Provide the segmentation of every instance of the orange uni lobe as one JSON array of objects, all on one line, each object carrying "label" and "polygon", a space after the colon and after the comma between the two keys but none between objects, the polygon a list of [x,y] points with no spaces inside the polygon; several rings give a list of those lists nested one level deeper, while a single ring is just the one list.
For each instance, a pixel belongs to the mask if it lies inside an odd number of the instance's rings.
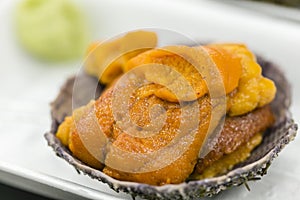
[{"label": "orange uni lobe", "polygon": [[221,47],[223,46],[221,45],[217,46],[203,46],[203,47],[207,52],[218,68],[220,73],[223,80],[225,90],[226,94],[227,94],[234,90],[238,86],[239,80],[242,74],[242,68],[241,59],[230,52]]},{"label": "orange uni lobe", "polygon": [[[208,64],[202,59],[197,59],[198,57],[197,53],[209,57],[212,61],[217,67],[223,82],[226,95],[238,87],[239,81],[242,74],[242,67],[241,58],[233,52],[227,50],[220,45],[217,46],[203,46],[202,50],[198,47],[174,46],[166,47],[166,49],[153,49],[140,54],[128,61],[125,66],[125,72],[130,70],[136,67],[148,64],[154,64],[151,73],[145,74],[145,78],[150,81],[155,82],[155,81],[160,82],[163,87],[155,92],[155,95],[160,98],[172,102],[178,102],[179,100],[186,101],[193,101],[203,96],[208,93],[208,88],[205,80],[195,67],[194,64],[210,68],[214,66]],[[193,89],[194,95],[191,95],[187,88],[182,87],[183,83],[176,81],[180,78],[179,75],[183,77]],[[159,74],[152,71],[158,71],[155,64],[165,65],[173,69],[164,71],[159,70]],[[197,63],[192,63],[187,59],[191,56],[194,57]],[[184,48],[186,54],[181,55],[180,53]],[[172,93],[178,89],[177,94]],[[173,71],[179,72],[175,74]]]}]

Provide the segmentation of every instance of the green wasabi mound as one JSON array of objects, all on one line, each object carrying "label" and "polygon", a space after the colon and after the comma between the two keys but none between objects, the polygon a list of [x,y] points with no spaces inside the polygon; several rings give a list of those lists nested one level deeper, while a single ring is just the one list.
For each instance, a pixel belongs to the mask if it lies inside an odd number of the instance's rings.
[{"label": "green wasabi mound", "polygon": [[83,15],[77,7],[71,1],[65,0],[23,0],[19,5],[17,9],[16,18],[17,34],[22,45],[32,54],[41,59],[47,60],[58,61],[73,59],[78,58],[83,55],[88,41],[88,31],[85,19]]}]

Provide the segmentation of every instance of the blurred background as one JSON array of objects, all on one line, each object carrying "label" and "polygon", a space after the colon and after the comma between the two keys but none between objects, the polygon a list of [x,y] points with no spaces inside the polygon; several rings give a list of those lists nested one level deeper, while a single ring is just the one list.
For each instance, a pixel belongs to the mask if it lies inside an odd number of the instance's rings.
[{"label": "blurred background", "polygon": [[[42,135],[50,129],[50,103],[56,96],[61,86],[68,77],[77,73],[83,61],[88,46],[91,42],[104,40],[124,32],[137,29],[154,28],[166,29],[180,33],[198,41],[239,42],[247,44],[253,51],[278,64],[289,79],[293,93],[293,100],[291,112],[298,123],[300,116],[300,81],[299,77],[300,69],[300,0],[270,0],[266,1],[258,0],[254,1],[240,0],[163,0],[159,1],[147,0],[11,0],[0,0],[0,146],[0,199],[17,199],[21,198],[36,199],[50,198],[63,199],[81,199],[85,197],[89,199],[131,199],[127,194],[118,194],[110,190],[107,186],[82,175],[78,175],[76,171],[64,161],[58,158],[47,145]],[[257,183],[250,183],[251,193],[248,192],[242,187],[225,192],[212,199],[297,199],[300,186],[300,161],[294,156],[300,153],[300,143],[297,137],[280,155],[271,167],[269,174]]]}]

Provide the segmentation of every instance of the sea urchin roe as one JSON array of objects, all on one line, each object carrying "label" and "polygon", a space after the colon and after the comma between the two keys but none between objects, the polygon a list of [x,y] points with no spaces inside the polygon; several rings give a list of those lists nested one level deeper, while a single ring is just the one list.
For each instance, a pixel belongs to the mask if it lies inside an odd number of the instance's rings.
[{"label": "sea urchin roe", "polygon": [[213,177],[217,175],[225,173],[229,170],[233,168],[234,166],[235,165],[247,159],[250,155],[252,150],[261,143],[262,139],[262,133],[258,133],[250,139],[250,141],[245,144],[241,146],[235,151],[229,154],[224,156],[220,159],[216,161],[209,167],[204,170],[202,174],[198,174],[196,173],[192,175],[191,175],[190,179],[198,179],[196,180],[203,179]]},{"label": "sea urchin roe", "polygon": [[[154,49],[146,51],[147,48],[124,55],[116,60],[117,53],[124,52],[132,47],[137,47],[147,40],[143,47],[154,47],[156,44],[156,35],[150,32],[140,31],[136,31],[128,34],[121,38],[108,42],[103,43],[101,48],[89,55],[89,59],[87,59],[86,70],[88,74],[99,76],[106,65],[111,62],[101,76],[100,81],[107,84],[111,83],[116,77],[138,66],[153,64],[153,71],[145,73],[145,77],[149,82],[159,83],[157,89],[153,92],[156,96],[169,102],[188,101],[196,100],[209,92],[205,81],[202,76],[188,60],[180,54],[176,53],[178,49],[182,51],[192,52],[195,47],[177,46],[171,46],[160,49]],[[223,44],[210,44],[203,47],[212,61],[215,63],[223,80],[224,88],[227,95],[227,111],[230,116],[242,115],[253,110],[258,107],[261,107],[271,102],[275,98],[276,88],[273,82],[261,75],[261,68],[257,62],[254,54],[243,44],[234,44],[227,43]],[[171,68],[164,71],[155,70],[157,65],[162,65],[167,66]],[[183,76],[186,83],[179,81]],[[133,43],[135,37],[138,37],[137,42]],[[89,51],[92,51],[96,45],[93,45]],[[189,85],[186,88],[185,84]]]},{"label": "sea urchin roe", "polygon": [[226,94],[230,93],[231,92],[235,89],[237,88],[242,72],[242,68],[240,60],[240,58],[236,56],[229,51],[228,51],[220,46],[216,47],[210,46],[203,46],[203,47],[208,53],[210,57],[214,62],[218,68],[223,80],[223,82]]},{"label": "sea urchin roe", "polygon": [[[227,109],[230,116],[235,116],[244,114],[253,110],[258,107],[261,107],[269,103],[275,98],[276,88],[272,81],[262,76],[262,71],[253,53],[243,44],[211,44],[203,47],[207,52],[218,68],[222,77],[226,94],[234,91],[234,95],[228,95],[228,105]],[[125,72],[135,67],[147,64],[154,63],[166,65],[173,68],[189,82],[196,94],[196,97],[199,98],[208,92],[208,89],[205,82],[193,65],[179,55],[167,50],[161,49],[154,49],[143,53],[129,60],[125,66]],[[155,80],[166,85],[170,88],[178,89],[181,93],[185,94],[189,93],[179,85],[174,85],[174,79],[178,79],[179,77],[173,75],[172,70],[168,73],[155,73],[154,69],[153,72],[154,76],[150,76],[146,74],[146,79],[151,81]],[[154,94],[163,99],[172,102],[178,102],[178,96],[175,96],[167,87],[160,87]],[[180,100],[187,101],[195,100],[187,94],[187,97]],[[152,66],[155,69],[155,65]]]},{"label": "sea urchin roe", "polygon": [[274,117],[271,109],[269,105],[259,108],[253,111],[241,116],[233,116],[235,117],[226,116],[224,125],[215,145],[214,146],[212,151],[202,158],[199,159],[196,168],[198,174],[202,174],[205,169],[210,166],[224,155],[229,154],[237,150],[238,147],[248,142],[255,134],[259,132],[263,132],[266,128],[271,126],[274,122]]},{"label": "sea urchin roe", "polygon": [[133,57],[145,51],[155,47],[157,44],[157,37],[156,33],[148,31],[133,31],[135,32],[130,32],[119,38],[102,42],[92,43],[88,49],[87,53],[88,53],[86,60],[85,67],[85,71],[90,75],[95,76],[100,79],[101,82],[105,84],[109,84],[113,82],[116,78],[124,72],[124,66],[127,61]]},{"label": "sea urchin roe", "polygon": [[[97,138],[94,133],[95,127],[92,119],[87,123],[85,119],[89,117],[93,110],[94,105],[94,101],[90,101],[90,103],[85,106],[80,107],[74,110],[72,115],[65,118],[64,122],[62,122],[57,131],[56,135],[63,145],[68,146],[73,155],[82,161],[89,164],[91,166],[98,169],[103,169],[103,164],[99,160],[99,158],[94,156],[100,154],[96,151],[90,146],[96,145],[97,150],[100,145],[99,141],[94,138]],[[83,126],[88,124],[88,128],[86,127],[82,128]]]},{"label": "sea urchin roe", "polygon": [[69,140],[70,130],[73,125],[73,118],[70,116],[69,116],[65,118],[63,123],[58,127],[58,131],[57,131],[56,135],[60,141],[61,141],[63,145],[68,146],[69,144]]},{"label": "sea urchin roe", "polygon": [[246,46],[242,45],[234,44],[214,44],[213,46],[220,46],[225,49],[229,50],[234,55],[240,57],[242,66],[242,74],[240,78],[236,93],[228,99],[228,115],[233,116],[241,115],[251,111],[258,107],[261,107],[269,103],[273,100],[275,96],[276,90],[275,84],[270,80],[262,76],[262,72],[261,67],[256,61],[255,56],[248,50]]},{"label": "sea urchin roe", "polygon": [[[155,91],[155,95],[160,98],[171,102],[186,101],[193,101],[203,96],[208,93],[210,89],[207,87],[211,84],[206,84],[206,81],[209,82],[215,81],[216,86],[216,77],[218,80],[222,79],[226,95],[227,94],[234,90],[238,85],[238,82],[242,72],[242,67],[240,62],[240,58],[232,56],[232,53],[219,47],[212,47],[206,46],[202,47],[172,46],[168,46],[161,49],[155,49],[147,51],[129,60],[125,66],[125,72],[136,67],[149,64],[153,65],[153,70],[145,73],[145,78],[149,81],[162,85],[163,87]],[[162,66],[166,66],[166,70],[162,71],[156,66]],[[218,70],[220,76],[216,75],[217,73],[213,70]]]}]

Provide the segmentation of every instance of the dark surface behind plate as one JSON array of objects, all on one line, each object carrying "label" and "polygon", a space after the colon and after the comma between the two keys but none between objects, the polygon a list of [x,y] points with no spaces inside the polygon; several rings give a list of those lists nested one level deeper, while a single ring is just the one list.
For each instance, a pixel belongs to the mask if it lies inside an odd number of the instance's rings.
[{"label": "dark surface behind plate", "polygon": [[[62,88],[60,93],[56,99],[52,104],[52,113],[53,123],[50,132],[45,134],[48,144],[53,148],[57,155],[63,158],[79,171],[103,182],[108,183],[111,188],[117,191],[123,191],[129,193],[133,196],[139,196],[150,199],[193,199],[196,197],[211,196],[231,187],[243,184],[250,180],[258,180],[265,174],[272,161],[286,144],[293,140],[296,134],[297,126],[291,117],[289,110],[291,99],[290,86],[283,73],[273,64],[261,58],[257,58],[262,67],[264,75],[274,80],[277,87],[277,93],[276,98],[271,105],[276,117],[276,124],[269,130],[265,132],[262,144],[257,147],[246,161],[236,166],[234,170],[230,171],[226,175],[214,178],[197,181],[193,181],[176,185],[155,186],[151,186],[144,184],[125,182],[116,180],[82,163],[71,155],[69,151],[65,148],[55,136],[56,131],[58,126],[62,121],[66,115],[71,115],[72,105],[72,96],[74,77],[70,78]],[[92,85],[97,84],[97,80],[82,73],[78,78],[82,80],[82,89],[87,88]],[[88,102],[80,102],[82,93],[81,95],[77,90],[75,98],[76,104],[84,104]],[[97,94],[99,95],[102,87],[98,87]]]},{"label": "dark surface behind plate", "polygon": [[0,199],[9,200],[21,200],[19,199],[26,200],[50,200],[50,199],[45,197],[21,190],[4,184],[0,184]]}]

